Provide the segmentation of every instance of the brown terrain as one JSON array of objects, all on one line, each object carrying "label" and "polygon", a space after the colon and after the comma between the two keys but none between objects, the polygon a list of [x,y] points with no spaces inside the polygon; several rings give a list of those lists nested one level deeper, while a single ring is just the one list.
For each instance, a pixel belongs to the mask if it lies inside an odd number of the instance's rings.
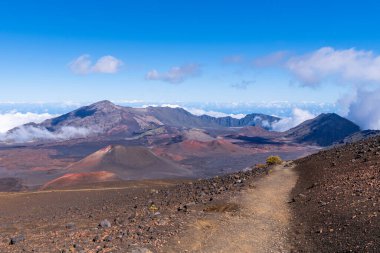
[{"label": "brown terrain", "polygon": [[[177,181],[148,181],[111,183],[98,188],[76,189],[0,194],[0,202],[7,205],[0,205],[0,249],[5,252],[149,252],[132,250],[148,249],[154,252],[165,252],[165,245],[170,244],[175,237],[187,229],[188,225],[196,219],[200,219],[209,213],[219,212],[219,205],[225,205],[225,201],[239,192],[254,187],[254,183],[261,175],[265,174],[265,170],[250,170],[211,179],[183,182]],[[240,208],[233,206],[229,208],[227,203],[227,208],[222,208],[221,211],[234,212]]]},{"label": "brown terrain", "polygon": [[298,160],[296,170],[300,177],[292,192],[293,200],[291,204],[294,214],[293,228],[298,235],[294,241],[295,247],[304,252],[380,252],[380,137],[376,137],[363,141],[354,143],[324,151],[314,155]]},{"label": "brown terrain", "polygon": [[[20,144],[7,141],[0,146],[0,252],[242,252],[378,252],[380,243],[379,192],[380,137],[372,137],[377,133],[361,131],[357,125],[335,114],[322,114],[285,132],[273,132],[263,127],[280,119],[260,114],[251,114],[239,120],[230,117],[218,118],[193,115],[183,109],[163,108],[132,108],[117,106],[105,100],[39,124],[28,124],[22,127],[35,127],[52,134],[59,133],[67,127],[98,128],[92,135],[82,138],[49,141],[37,139]],[[269,155],[278,155],[289,161],[277,166],[254,166],[265,161]],[[11,138],[20,129],[16,128],[8,132]]]},{"label": "brown terrain", "polygon": [[284,164],[286,165],[273,167],[270,172],[270,176],[261,178],[250,185],[247,189],[229,196],[205,209],[206,211],[201,217],[197,218],[189,224],[187,229],[179,234],[172,242],[165,246],[163,252],[247,252],[288,252],[292,249],[289,239],[289,235],[291,215],[291,211],[288,204],[291,189],[293,188],[297,180],[297,175],[293,170],[291,163]]},{"label": "brown terrain", "polygon": [[[317,151],[320,147],[294,143],[279,139],[276,135],[265,130],[260,130],[256,127],[246,127],[242,129],[226,129],[216,134],[194,129],[182,131],[173,135],[169,135],[156,132],[149,136],[150,143],[155,143],[150,146],[140,140],[105,140],[81,139],[58,142],[54,143],[17,146],[9,146],[0,147],[0,177],[12,178],[20,183],[23,189],[37,189],[51,181],[59,178],[67,174],[85,173],[101,171],[111,172],[123,180],[173,178],[183,177],[188,178],[210,177],[238,171],[257,163],[263,163],[268,155],[273,154],[279,155],[285,159],[295,159]],[[265,137],[260,137],[254,134],[265,134]],[[17,188],[9,188],[10,191]]]},{"label": "brown terrain", "polygon": [[240,155],[253,154],[252,150],[242,147],[225,140],[219,139],[218,140],[206,141],[191,140],[187,140],[160,148],[156,148],[155,152],[164,156],[172,157],[177,160],[182,160],[186,158],[194,156],[201,157],[213,155],[224,154],[228,154],[232,156],[236,154]]},{"label": "brown terrain", "polygon": [[379,191],[380,136],[366,140],[334,148],[279,166],[262,169],[253,168],[240,172],[208,179],[182,181],[177,180],[113,182],[91,185],[78,189],[69,187],[61,190],[0,194],[0,202],[7,204],[0,207],[0,248],[5,252],[209,252],[377,252],[380,244]]},{"label": "brown terrain", "polygon": [[[66,184],[77,182],[64,175],[71,174],[71,178],[82,175],[82,181],[96,182],[102,178],[93,174],[82,174],[104,171],[111,173],[122,180],[128,180],[174,178],[206,178],[236,172],[258,163],[263,163],[268,155],[279,155],[286,160],[293,160],[315,152],[326,146],[342,141],[353,134],[361,136],[357,125],[335,114],[322,114],[314,119],[305,122],[286,132],[269,131],[270,127],[280,119],[272,116],[260,114],[249,114],[240,120],[229,117],[216,118],[208,116],[196,116],[180,108],[157,107],[135,108],[119,106],[107,101],[101,101],[38,124],[30,123],[8,131],[4,142],[0,143],[0,178],[8,178],[0,181],[1,186],[4,190],[15,191],[22,189],[36,190],[55,180],[65,180]],[[26,129],[33,129],[51,136],[60,136],[71,129],[79,129],[89,134],[85,136],[50,140],[39,137],[19,144],[17,135],[23,135]]]}]

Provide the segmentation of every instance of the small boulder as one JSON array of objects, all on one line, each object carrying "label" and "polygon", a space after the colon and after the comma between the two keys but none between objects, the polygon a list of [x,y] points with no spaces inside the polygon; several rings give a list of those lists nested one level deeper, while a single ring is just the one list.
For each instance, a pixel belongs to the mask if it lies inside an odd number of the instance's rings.
[{"label": "small boulder", "polygon": [[66,229],[74,229],[75,228],[75,224],[71,222],[67,224],[66,224],[65,228],[66,226]]},{"label": "small boulder", "polygon": [[98,226],[101,228],[110,228],[111,227],[111,223],[106,219],[104,220],[102,220]]},{"label": "small boulder", "polygon": [[10,238],[10,245],[12,245],[16,244],[25,240],[25,237],[22,235],[17,235],[17,236]]}]

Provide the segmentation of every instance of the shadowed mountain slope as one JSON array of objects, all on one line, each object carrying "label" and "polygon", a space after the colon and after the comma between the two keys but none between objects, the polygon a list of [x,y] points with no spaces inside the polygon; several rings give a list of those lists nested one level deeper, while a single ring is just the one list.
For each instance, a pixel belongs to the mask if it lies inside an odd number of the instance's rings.
[{"label": "shadowed mountain slope", "polygon": [[373,137],[379,136],[380,134],[380,130],[365,130],[357,132],[356,132],[344,138],[344,140],[340,141],[339,145],[340,144],[347,143],[351,143],[367,139]]},{"label": "shadowed mountain slope", "polygon": [[261,127],[265,129],[270,129],[272,128],[272,124],[280,120],[280,118],[272,116],[256,113],[251,113],[253,114],[249,114],[244,117],[240,119],[229,117],[231,116],[217,118],[206,115],[199,116],[205,121],[215,123],[218,125],[225,127],[236,127],[253,126],[257,126]]},{"label": "shadowed mountain slope", "polygon": [[360,127],[348,120],[334,113],[330,113],[326,114],[322,114],[313,119],[305,121],[299,125],[289,130],[284,133],[285,137],[291,138],[298,142],[311,144],[315,144],[321,146],[328,146],[334,143],[342,140],[346,137],[356,132],[360,131]]}]

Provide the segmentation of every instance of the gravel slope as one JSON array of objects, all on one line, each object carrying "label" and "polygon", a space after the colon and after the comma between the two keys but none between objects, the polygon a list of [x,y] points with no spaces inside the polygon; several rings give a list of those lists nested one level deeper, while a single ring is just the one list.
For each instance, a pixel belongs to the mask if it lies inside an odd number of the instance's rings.
[{"label": "gravel slope", "polygon": [[307,252],[380,252],[380,246],[380,136],[364,141],[350,144],[318,153],[298,160],[296,169],[299,174],[299,179],[292,193],[294,200],[292,204],[295,217],[293,223],[295,232],[299,234],[294,240],[296,248],[300,251]]}]

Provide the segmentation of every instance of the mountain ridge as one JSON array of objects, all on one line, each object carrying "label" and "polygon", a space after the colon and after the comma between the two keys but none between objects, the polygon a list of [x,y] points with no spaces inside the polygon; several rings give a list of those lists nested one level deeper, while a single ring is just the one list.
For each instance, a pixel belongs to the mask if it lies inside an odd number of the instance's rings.
[{"label": "mountain ridge", "polygon": [[346,137],[360,131],[360,127],[351,121],[347,119],[342,117],[335,113],[323,113],[318,116],[312,119],[306,121],[293,128],[288,130],[284,132],[284,136],[291,138],[299,142],[303,143],[316,144],[320,146],[328,146],[342,140]]},{"label": "mountain ridge", "polygon": [[[29,127],[36,128],[42,131],[48,131],[47,134],[55,133],[62,134],[61,132],[65,130],[70,131],[78,129],[87,134],[85,137],[96,137],[102,139],[128,139],[135,138],[150,131],[164,127],[169,127],[176,128],[179,133],[189,129],[206,129],[216,132],[230,128],[254,126],[259,127],[263,129],[270,130],[272,125],[282,119],[281,118],[258,113],[251,113],[240,119],[233,118],[229,116],[218,118],[206,115],[196,116],[182,108],[160,107],[155,107],[135,108],[116,105],[109,101],[104,100],[90,105],[81,107],[73,111],[51,119],[46,120],[39,124],[33,123],[26,124],[21,127]],[[301,143],[323,146],[328,146],[341,141],[348,136],[360,131],[360,127],[348,120],[334,113],[323,113],[313,119],[308,120],[289,130],[277,134],[286,138]],[[20,127],[8,131],[9,134],[21,128]]]},{"label": "mountain ridge", "polygon": [[[31,127],[45,129],[52,133],[61,131],[63,127],[71,127],[91,129],[95,132],[110,135],[116,135],[120,134],[127,137],[166,125],[183,128],[213,128],[257,125],[262,126],[268,126],[274,122],[279,120],[279,118],[262,114],[250,114],[242,119],[236,119],[229,116],[220,118],[204,115],[200,116],[194,115],[182,108],[160,107],[135,108],[116,105],[106,99],[87,106],[84,106],[60,116],[46,120],[39,124],[33,123],[28,123],[21,126],[22,127]],[[20,128],[17,127],[8,131],[9,134]]]}]

